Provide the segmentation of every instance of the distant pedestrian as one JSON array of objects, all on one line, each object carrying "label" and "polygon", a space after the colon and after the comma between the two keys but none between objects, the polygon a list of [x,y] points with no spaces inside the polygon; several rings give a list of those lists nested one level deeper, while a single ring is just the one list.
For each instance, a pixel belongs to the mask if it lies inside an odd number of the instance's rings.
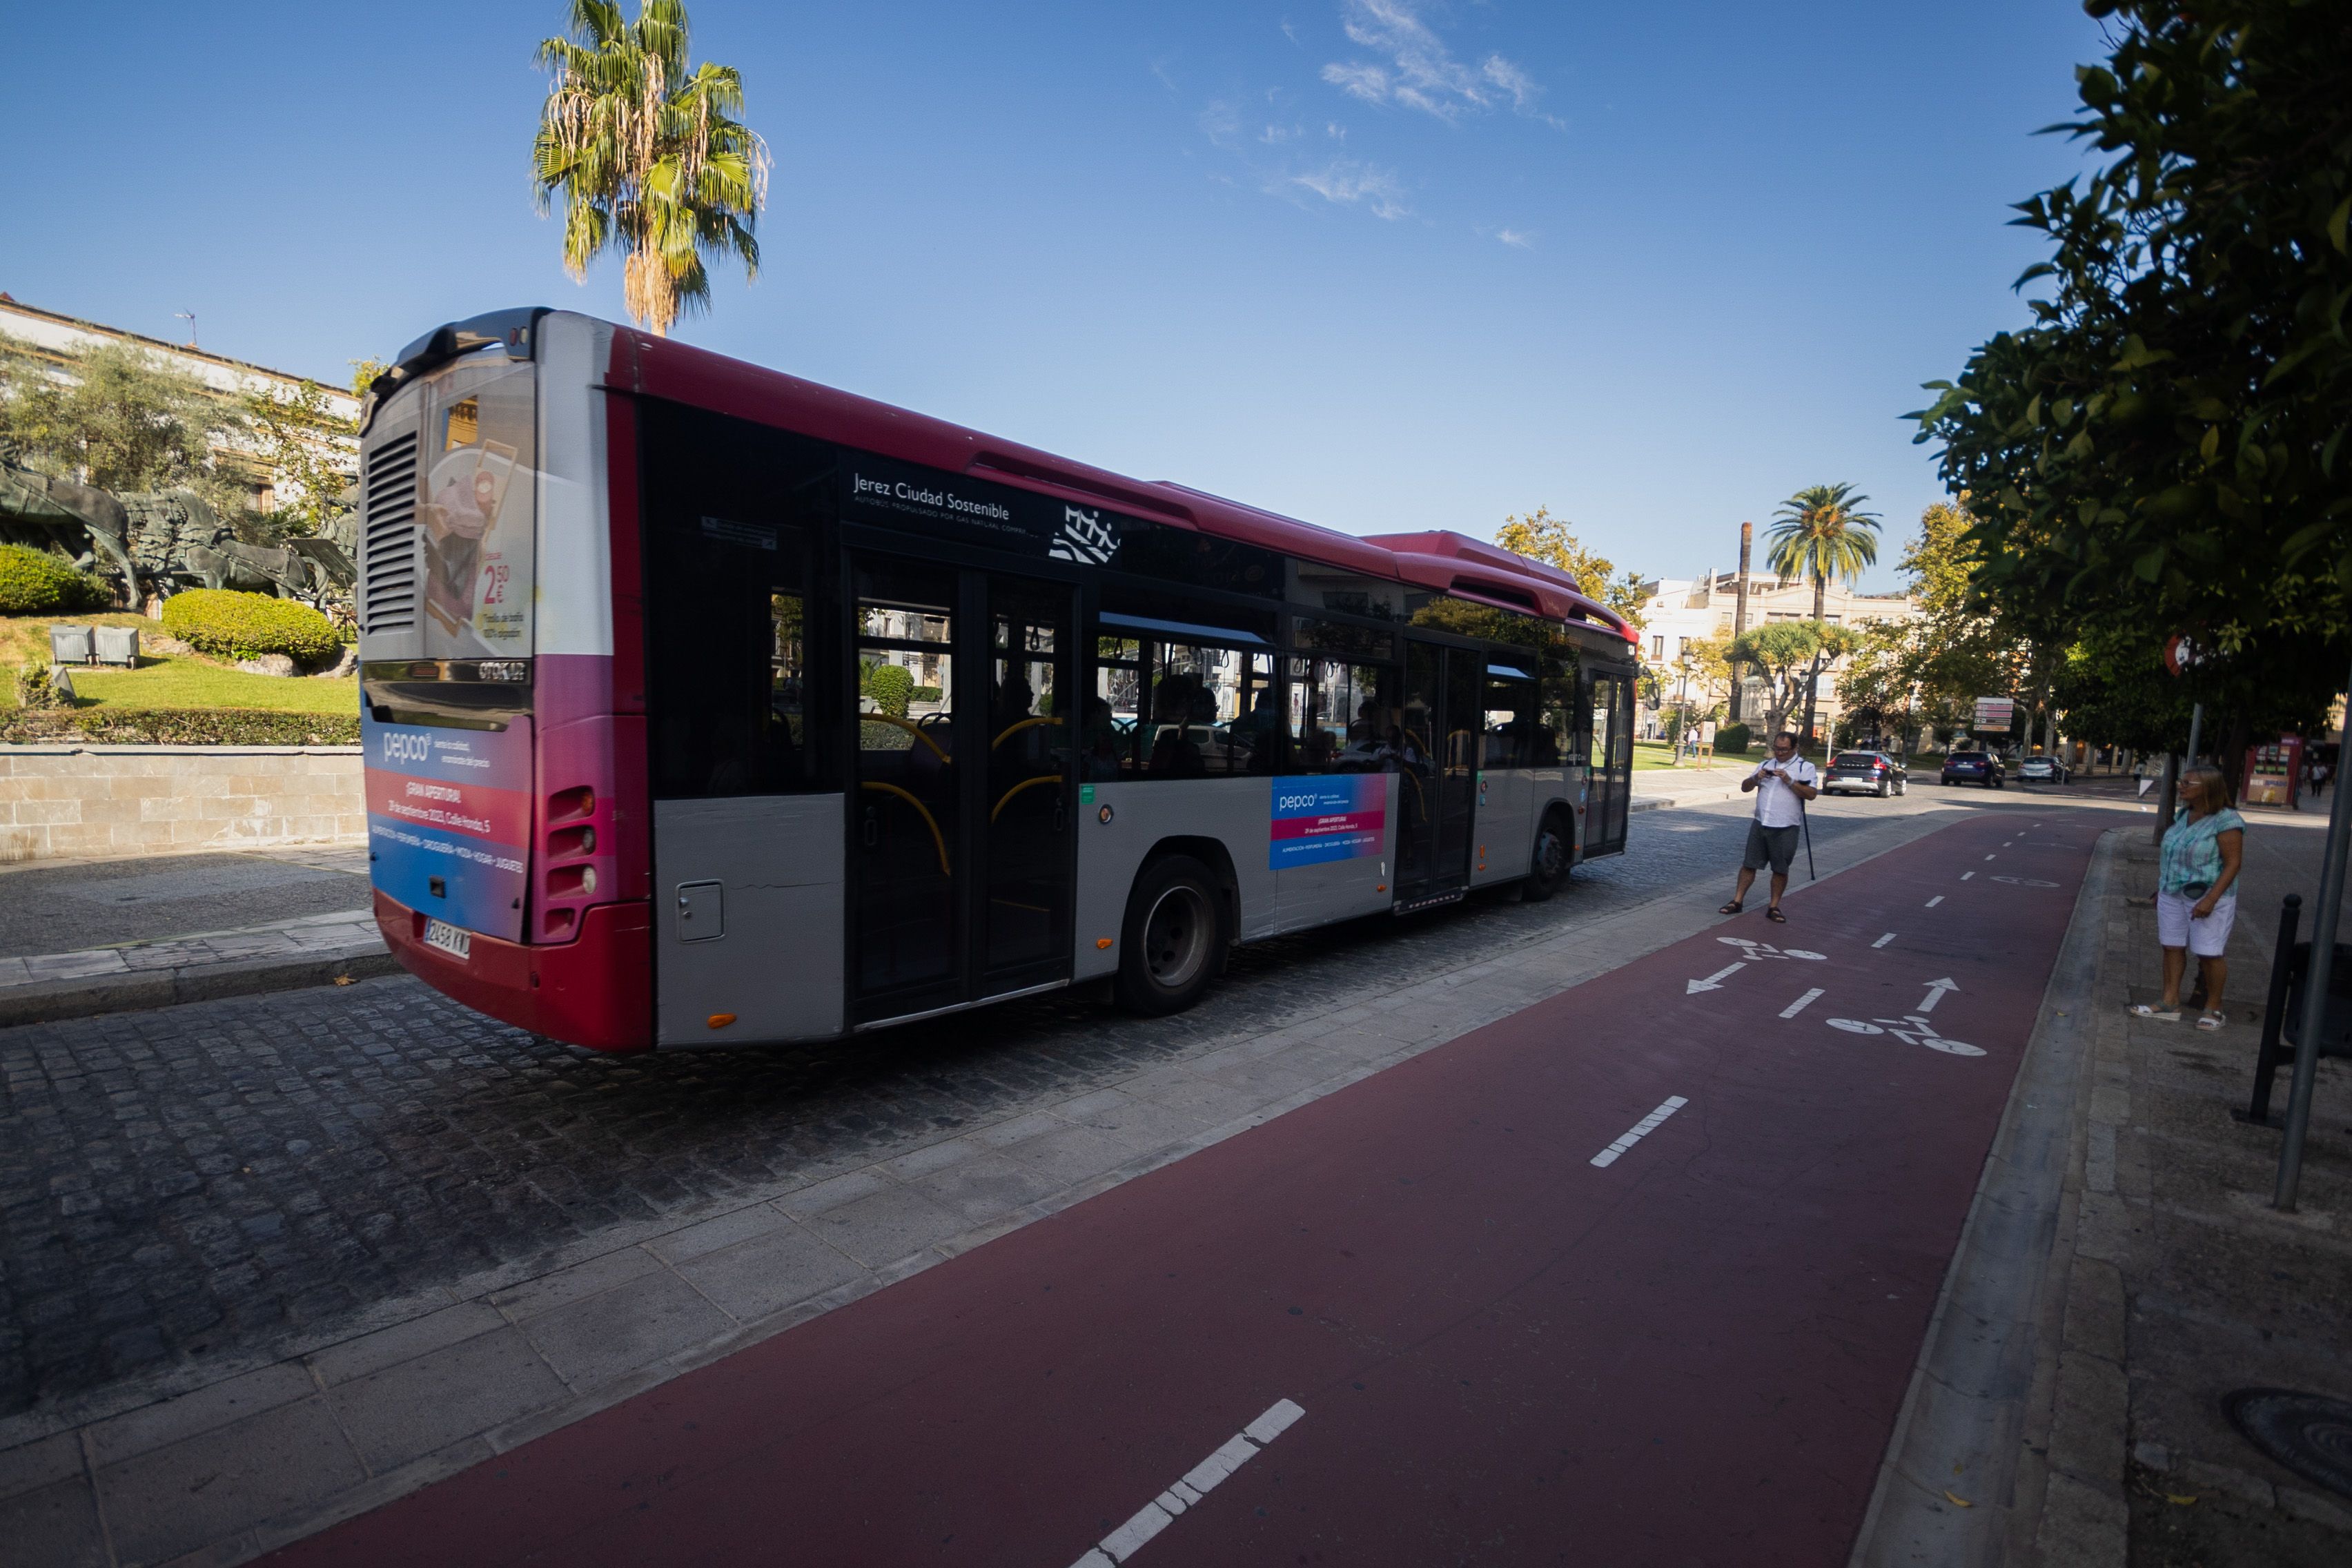
[{"label": "distant pedestrian", "polygon": [[2129,1010],[2137,1016],[2170,1023],[2180,1020],[2180,989],[2190,952],[2200,960],[2204,1002],[2196,1026],[2207,1031],[2221,1029],[2225,1020],[2222,1005],[2227,969],[2224,954],[2236,911],[2234,885],[2242,868],[2245,823],[2231,805],[2223,774],[2210,764],[2189,768],[2178,783],[2183,802],[2162,842],[2156,910],[2162,956],[2162,993],[2158,1004],[2137,1003]]},{"label": "distant pedestrian", "polygon": [[1796,734],[1784,730],[1772,737],[1770,756],[1741,781],[1741,791],[1759,794],[1732,900],[1720,907],[1719,913],[1738,914],[1759,870],[1769,866],[1771,872],[1767,920],[1786,923],[1780,906],[1803,821],[1803,803],[1818,796],[1818,770],[1798,753]]}]

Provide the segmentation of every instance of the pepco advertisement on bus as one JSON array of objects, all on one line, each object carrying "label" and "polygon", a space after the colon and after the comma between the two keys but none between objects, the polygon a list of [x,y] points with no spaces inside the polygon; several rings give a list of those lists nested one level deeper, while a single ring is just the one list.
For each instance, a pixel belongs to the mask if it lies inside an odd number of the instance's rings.
[{"label": "pepco advertisement on bus", "polygon": [[410,908],[476,932],[516,942],[522,936],[532,781],[530,721],[516,718],[502,731],[380,723],[363,710],[362,727],[372,878],[376,888]]},{"label": "pepco advertisement on bus", "polygon": [[1384,831],[1387,775],[1377,773],[1278,777],[1272,781],[1269,868],[1276,870],[1381,855]]}]

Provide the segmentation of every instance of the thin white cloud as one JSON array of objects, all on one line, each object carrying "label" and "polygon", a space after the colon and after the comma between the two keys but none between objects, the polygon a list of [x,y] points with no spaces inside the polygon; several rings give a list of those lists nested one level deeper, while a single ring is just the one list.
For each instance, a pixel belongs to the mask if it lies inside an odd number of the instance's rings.
[{"label": "thin white cloud", "polygon": [[1241,116],[1235,107],[1228,101],[1218,100],[1210,101],[1199,113],[1198,123],[1202,132],[1213,145],[1228,148],[1237,145],[1243,137]]},{"label": "thin white cloud", "polygon": [[1337,160],[1319,169],[1287,174],[1282,184],[1307,190],[1335,205],[1363,205],[1376,216],[1391,221],[1412,216],[1405,201],[1403,185],[1395,173],[1372,164],[1349,160]]},{"label": "thin white cloud", "polygon": [[1558,126],[1560,122],[1537,107],[1544,90],[1524,68],[1496,54],[1475,69],[1457,59],[1423,15],[1418,0],[1340,0],[1344,33],[1352,43],[1380,58],[1330,62],[1321,69],[1322,80],[1361,100],[1419,110],[1451,124],[1465,113],[1483,111],[1507,104],[1515,111]]},{"label": "thin white cloud", "polygon": [[1524,232],[1506,227],[1496,231],[1496,237],[1502,244],[1515,248],[1528,249],[1533,246],[1532,237]]}]

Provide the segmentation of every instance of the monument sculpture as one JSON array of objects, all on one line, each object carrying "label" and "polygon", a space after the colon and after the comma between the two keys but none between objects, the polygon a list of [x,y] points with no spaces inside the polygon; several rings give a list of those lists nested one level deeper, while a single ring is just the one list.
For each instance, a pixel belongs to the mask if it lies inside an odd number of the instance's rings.
[{"label": "monument sculpture", "polygon": [[236,588],[301,600],[341,619],[351,617],[358,519],[348,490],[333,520],[319,535],[288,541],[282,547],[257,545],[241,540],[204,497],[184,486],[126,496],[37,471],[23,464],[16,449],[0,443],[0,541],[45,550],[111,584],[118,604],[135,608],[188,587]]}]

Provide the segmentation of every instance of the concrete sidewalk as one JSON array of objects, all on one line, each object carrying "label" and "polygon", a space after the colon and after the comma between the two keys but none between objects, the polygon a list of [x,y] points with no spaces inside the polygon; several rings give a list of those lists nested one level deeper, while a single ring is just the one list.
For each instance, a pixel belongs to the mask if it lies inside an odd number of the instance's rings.
[{"label": "concrete sidewalk", "polygon": [[2352,1500],[2267,1454],[2230,1424],[2223,1401],[2238,1389],[2277,1388],[2352,1401],[2352,1074],[2342,1061],[2321,1062],[2297,1215],[2270,1207],[2287,1085],[2279,1074],[2269,1127],[2243,1122],[2283,895],[2305,897],[2306,940],[2326,823],[2316,813],[2252,816],[2221,1031],[2133,1018],[2128,1004],[2159,997],[2159,950],[2146,895],[2155,883],[2157,854],[2145,816],[2109,833],[2088,881],[1893,1444],[1853,1564],[1939,1562],[2061,1565],[2197,1564],[2203,1568],[2316,1568],[2352,1560]]},{"label": "concrete sidewalk", "polygon": [[365,847],[323,847],[28,865],[0,869],[0,1026],[328,984],[395,971],[370,913]]}]

